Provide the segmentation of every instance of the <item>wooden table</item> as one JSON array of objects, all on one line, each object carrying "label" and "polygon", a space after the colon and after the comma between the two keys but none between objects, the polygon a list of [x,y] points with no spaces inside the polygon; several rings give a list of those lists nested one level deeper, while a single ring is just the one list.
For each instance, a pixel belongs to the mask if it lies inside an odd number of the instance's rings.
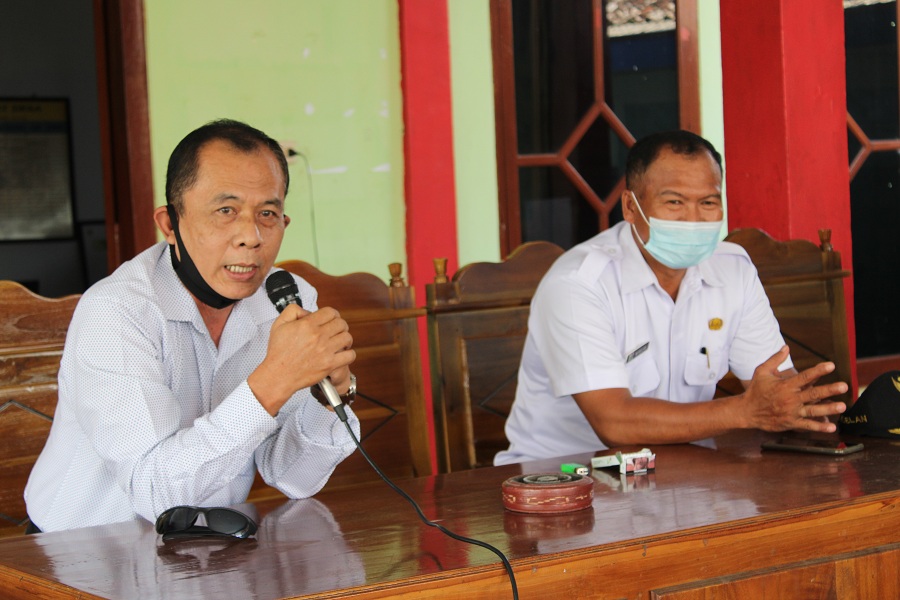
[{"label": "wooden table", "polygon": [[[759,450],[759,434],[720,439],[716,450],[692,445],[657,446],[656,472],[624,477],[613,471],[595,471],[595,499],[590,509],[558,516],[509,513],[501,505],[500,484],[516,474],[558,470],[560,460],[474,470],[399,482],[420,504],[425,513],[453,531],[488,542],[502,550],[513,563],[521,598],[656,598],[676,600],[717,597],[740,598],[899,598],[900,586],[900,445],[866,437],[864,452],[840,458]],[[511,598],[510,583],[496,556],[485,549],[458,542],[420,523],[410,506],[384,484],[323,493],[313,499],[257,504],[260,527],[256,540],[162,542],[149,523],[135,522],[0,540],[0,597],[5,598],[365,598]],[[565,458],[589,463],[590,454]]]}]

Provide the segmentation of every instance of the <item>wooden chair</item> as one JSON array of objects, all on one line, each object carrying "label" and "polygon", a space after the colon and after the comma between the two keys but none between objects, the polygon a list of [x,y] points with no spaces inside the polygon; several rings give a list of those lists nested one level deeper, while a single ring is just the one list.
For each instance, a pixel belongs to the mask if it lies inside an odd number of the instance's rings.
[{"label": "wooden chair", "polygon": [[445,273],[446,261],[435,261],[436,271],[435,283],[426,285],[431,374],[439,471],[446,472],[491,465],[495,454],[508,446],[503,429],[514,399],[519,365],[524,344],[531,299],[540,280],[563,250],[549,242],[530,242],[519,247],[505,261],[498,263],[479,262],[462,267],[448,282]]},{"label": "wooden chair", "polygon": [[36,295],[16,282],[0,281],[0,537],[24,533],[28,521],[23,495],[28,476],[48,436],[57,401],[57,374],[68,327],[79,297],[74,295],[58,299],[51,299]]},{"label": "wooden chair", "polygon": [[[790,346],[792,359],[798,372],[823,361],[833,361],[836,367],[834,373],[820,379],[820,383],[835,381],[851,382],[851,365],[849,349],[843,279],[849,275],[849,271],[842,269],[840,253],[832,249],[830,230],[819,230],[820,245],[804,240],[777,241],[761,230],[750,228],[733,231],[725,239],[740,245],[746,249],[757,270],[786,342]],[[719,395],[740,393],[742,386],[730,373],[719,385]],[[849,403],[853,401],[849,392],[840,398]]]},{"label": "wooden chair", "polygon": [[[358,378],[359,387],[352,411],[360,418],[362,445],[377,465],[391,478],[430,475],[432,471],[417,324],[417,319],[425,314],[424,309],[415,307],[414,290],[403,281],[400,263],[390,264],[390,285],[370,273],[355,273],[343,276],[332,276],[303,261],[291,260],[276,265],[302,277],[318,290],[318,306],[334,306],[349,324],[357,357],[351,368]],[[360,453],[356,452],[339,465],[325,489],[350,486],[379,478]],[[249,497],[251,501],[280,495],[258,477]]]}]

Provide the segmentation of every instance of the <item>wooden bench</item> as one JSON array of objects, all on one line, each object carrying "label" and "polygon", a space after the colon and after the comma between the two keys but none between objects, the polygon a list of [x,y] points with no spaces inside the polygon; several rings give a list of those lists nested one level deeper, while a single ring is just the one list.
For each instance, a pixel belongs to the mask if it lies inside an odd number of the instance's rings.
[{"label": "wooden bench", "polygon": [[503,429],[515,396],[518,370],[525,339],[531,299],[540,280],[552,264],[563,252],[562,248],[548,242],[531,242],[518,247],[505,261],[499,263],[481,262],[461,267],[449,282],[444,272],[445,262],[436,262],[436,282],[426,285],[431,374],[439,471],[446,472],[492,465],[495,453],[509,446]]},{"label": "wooden bench", "polygon": [[24,533],[28,520],[23,495],[28,476],[48,436],[57,401],[57,375],[68,326],[79,298],[76,294],[58,299],[46,298],[33,293],[16,282],[0,281],[0,537]]},{"label": "wooden bench", "polygon": [[[518,368],[527,328],[530,300],[541,277],[563,250],[543,241],[520,246],[504,263],[475,263],[462,268],[448,282],[439,263],[435,283],[426,286],[438,467],[443,472],[490,465],[496,452],[507,447],[503,428],[515,395]],[[725,239],[745,247],[756,267],[798,371],[823,361],[834,361],[836,370],[820,382],[851,381],[851,364],[848,343],[843,281],[850,273],[841,267],[841,255],[830,246],[830,231],[820,231],[820,247],[806,240],[777,241],[758,229],[739,229]],[[740,382],[730,373],[719,383],[717,396],[742,393]],[[851,403],[850,391],[842,399]]]}]

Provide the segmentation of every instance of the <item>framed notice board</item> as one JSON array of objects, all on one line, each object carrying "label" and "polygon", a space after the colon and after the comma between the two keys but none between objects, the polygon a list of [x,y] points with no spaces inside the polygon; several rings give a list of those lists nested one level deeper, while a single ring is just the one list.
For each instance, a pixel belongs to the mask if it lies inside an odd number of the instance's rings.
[{"label": "framed notice board", "polygon": [[73,195],[69,112],[68,99],[0,99],[0,242],[9,241],[67,239],[75,237],[73,211]]}]

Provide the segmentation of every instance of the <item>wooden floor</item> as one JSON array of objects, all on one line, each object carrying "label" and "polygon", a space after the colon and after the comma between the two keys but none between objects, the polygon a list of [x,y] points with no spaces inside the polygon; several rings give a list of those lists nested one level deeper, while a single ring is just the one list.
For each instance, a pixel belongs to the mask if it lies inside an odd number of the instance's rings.
[{"label": "wooden floor", "polygon": [[[499,492],[502,482],[513,475],[557,470],[561,460],[473,470],[397,482],[419,502],[425,514],[457,533],[488,542],[507,554],[515,570],[520,598],[629,598],[679,600],[706,598],[793,598],[814,599],[900,598],[900,447],[883,440],[865,438],[866,450],[843,458],[759,450],[759,435],[718,440],[718,449],[690,445],[656,446],[656,470],[643,475],[621,475],[616,471],[593,471],[595,496],[591,508],[563,515],[527,515],[504,510]],[[137,522],[0,540],[0,598],[123,598],[140,597],[179,598],[512,598],[510,582],[497,557],[485,549],[456,541],[420,523],[409,505],[383,483],[352,490],[335,490],[307,500],[270,502],[248,507],[259,517],[260,529],[254,541],[188,540],[163,543],[148,523]],[[564,458],[589,463],[590,454]]]}]

